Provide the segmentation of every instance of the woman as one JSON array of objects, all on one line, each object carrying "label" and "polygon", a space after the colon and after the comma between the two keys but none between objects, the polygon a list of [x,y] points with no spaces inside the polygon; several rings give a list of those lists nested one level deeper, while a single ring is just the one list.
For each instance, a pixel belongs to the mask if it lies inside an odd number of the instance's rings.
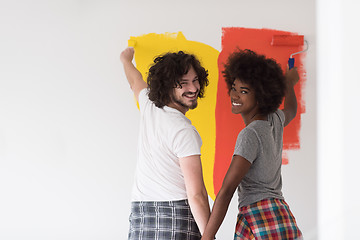
[{"label": "woman", "polygon": [[[239,201],[239,210],[234,239],[300,239],[302,235],[290,210],[284,199],[281,189],[282,188],[281,169],[282,159],[283,127],[287,126],[296,115],[297,107],[297,102],[293,86],[300,80],[296,68],[287,71],[285,77],[280,67],[274,60],[269,59],[250,50],[240,50],[231,54],[225,66],[224,75],[230,95],[233,113],[242,115],[246,127],[239,133],[235,147],[233,158],[215,202],[209,221],[205,229],[202,239],[213,239],[225,216],[228,207],[235,190],[238,189]],[[278,109],[285,95],[284,109]]]}]

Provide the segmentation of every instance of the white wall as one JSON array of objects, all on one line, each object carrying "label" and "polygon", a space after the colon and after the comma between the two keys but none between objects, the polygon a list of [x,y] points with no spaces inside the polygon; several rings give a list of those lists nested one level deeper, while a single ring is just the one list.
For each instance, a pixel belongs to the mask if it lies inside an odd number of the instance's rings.
[{"label": "white wall", "polygon": [[319,231],[319,239],[324,240],[351,239],[360,239],[360,234],[357,229],[360,215],[359,201],[360,193],[358,171],[360,167],[360,158],[358,153],[360,130],[358,122],[360,118],[359,107],[359,98],[360,78],[358,72],[358,60],[360,53],[360,33],[358,25],[360,18],[358,11],[360,7],[360,2],[352,0],[319,0],[317,4],[318,54],[317,62],[318,70],[317,80],[318,120],[318,176],[319,194],[318,203],[319,217],[318,221]]},{"label": "white wall", "polygon": [[[317,239],[317,230],[316,95],[316,73],[315,2],[311,0],[295,1],[281,0],[225,1],[168,1],[130,1],[7,1],[3,0],[0,10],[0,239],[11,240],[30,239],[127,239],[131,187],[134,169],[139,118],[137,108],[118,59],[119,53],[125,48],[129,37],[153,32],[158,33],[182,31],[187,39],[205,43],[221,51],[221,27],[269,28],[297,32],[305,35],[311,46],[306,58],[307,80],[305,88],[306,113],[302,117],[301,150],[289,152],[290,164],[283,167],[284,194],[306,239]],[[237,211],[235,197],[217,239],[232,239]]]}]

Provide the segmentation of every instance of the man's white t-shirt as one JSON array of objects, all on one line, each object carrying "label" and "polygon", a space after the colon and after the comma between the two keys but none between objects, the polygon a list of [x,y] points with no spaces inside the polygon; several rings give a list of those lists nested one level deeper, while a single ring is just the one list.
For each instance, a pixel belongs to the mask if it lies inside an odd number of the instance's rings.
[{"label": "man's white t-shirt", "polygon": [[161,108],[156,107],[154,103],[148,98],[148,89],[143,89],[139,95],[140,117],[140,126],[137,164],[132,195],[132,201],[170,201],[187,199],[187,197],[184,179],[179,162],[179,158],[195,155],[201,155],[200,150],[202,143],[200,136],[196,129],[185,115],[176,109],[165,106]]}]

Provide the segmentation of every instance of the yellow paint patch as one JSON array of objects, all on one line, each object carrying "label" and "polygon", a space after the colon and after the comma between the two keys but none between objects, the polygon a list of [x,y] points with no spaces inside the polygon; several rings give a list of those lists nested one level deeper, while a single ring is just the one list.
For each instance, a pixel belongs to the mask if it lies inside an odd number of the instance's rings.
[{"label": "yellow paint patch", "polygon": [[208,70],[209,76],[209,85],[205,90],[205,97],[199,100],[198,108],[189,111],[186,115],[197,129],[202,138],[203,144],[201,151],[202,153],[202,160],[204,179],[207,190],[212,199],[215,199],[213,183],[213,173],[215,154],[215,110],[217,93],[218,77],[218,66],[217,62],[219,54],[219,51],[205,44],[199,42],[186,40],[185,36],[181,32],[177,33],[172,33],[158,34],[152,33],[136,37],[131,37],[128,42],[129,46],[134,47],[135,51],[135,60],[137,68],[142,74],[145,80],[147,77],[147,72],[155,57],[163,54],[167,52],[172,52],[183,51],[187,53],[194,54],[200,61],[203,67]]}]

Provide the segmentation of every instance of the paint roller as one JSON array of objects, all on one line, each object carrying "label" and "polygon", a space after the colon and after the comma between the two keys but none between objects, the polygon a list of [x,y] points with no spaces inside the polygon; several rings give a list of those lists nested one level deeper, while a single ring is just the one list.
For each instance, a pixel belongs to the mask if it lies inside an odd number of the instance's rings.
[{"label": "paint roller", "polygon": [[136,45],[136,40],[130,38],[128,41],[128,47],[133,47],[133,49]]},{"label": "paint roller", "polygon": [[304,50],[297,52],[291,54],[289,59],[288,62],[289,69],[292,69],[294,66],[295,60],[293,57],[293,56],[306,51],[308,50],[308,42],[305,40],[303,35],[274,35],[272,39],[271,45],[274,46],[302,46],[305,42],[306,47]]}]

